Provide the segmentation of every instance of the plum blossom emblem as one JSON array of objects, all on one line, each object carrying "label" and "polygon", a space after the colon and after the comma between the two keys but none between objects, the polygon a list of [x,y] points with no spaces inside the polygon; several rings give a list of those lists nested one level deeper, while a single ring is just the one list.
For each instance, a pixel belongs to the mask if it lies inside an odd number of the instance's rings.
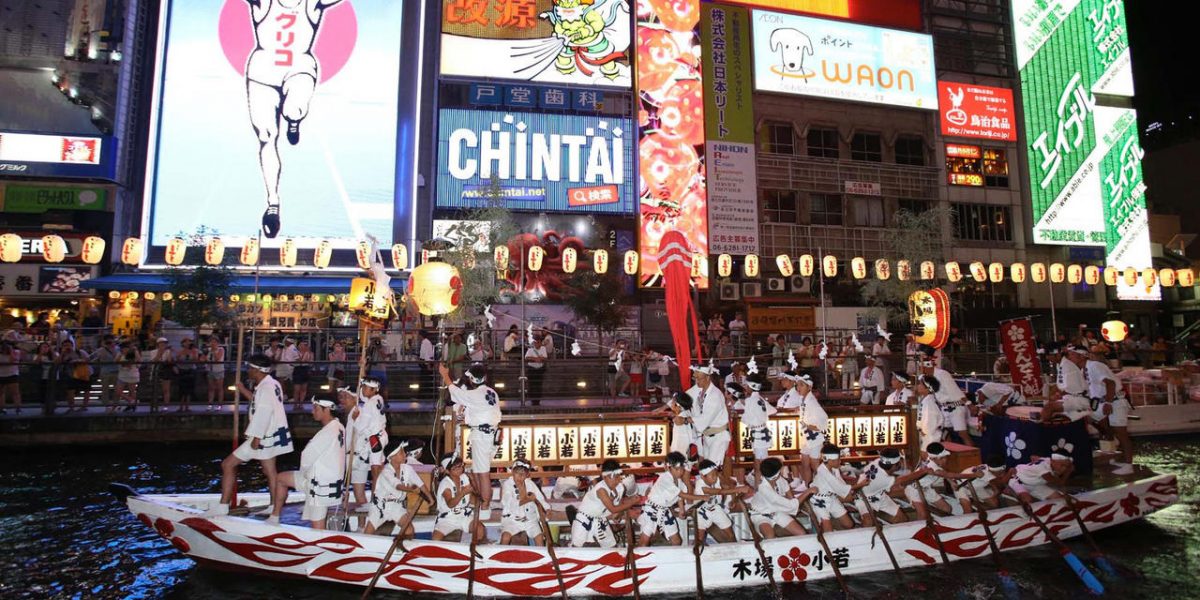
[{"label": "plum blossom emblem", "polygon": [[805,567],[809,566],[813,559],[807,554],[800,551],[798,547],[794,547],[786,554],[778,557],[777,562],[781,570],[784,582],[801,581],[807,580],[807,573]]},{"label": "plum blossom emblem", "polygon": [[1140,501],[1138,497],[1132,493],[1130,493],[1120,501],[1120,505],[1125,515],[1129,517],[1137,517],[1140,513]]},{"label": "plum blossom emblem", "polygon": [[1005,448],[1008,456],[1015,460],[1020,460],[1026,447],[1026,442],[1018,438],[1016,432],[1010,432],[1004,439]]}]

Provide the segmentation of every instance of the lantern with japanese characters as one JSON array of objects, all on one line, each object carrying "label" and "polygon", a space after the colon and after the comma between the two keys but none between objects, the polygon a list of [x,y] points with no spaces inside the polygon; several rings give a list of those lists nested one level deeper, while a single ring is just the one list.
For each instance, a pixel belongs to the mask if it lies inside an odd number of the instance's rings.
[{"label": "lantern with japanese characters", "polygon": [[717,261],[717,271],[719,277],[730,277],[732,273],[733,261],[732,256],[728,254],[719,254]]},{"label": "lantern with japanese characters", "polygon": [[888,280],[891,276],[891,267],[889,261],[881,258],[876,260],[874,264],[874,268],[877,280]]},{"label": "lantern with japanese characters", "polygon": [[640,258],[638,251],[634,250],[629,250],[625,252],[623,259],[623,270],[626,275],[637,275]]},{"label": "lantern with japanese characters", "polygon": [[1013,263],[1010,267],[1010,278],[1016,283],[1025,283],[1027,276],[1027,271],[1026,266],[1022,263]]},{"label": "lantern with japanese characters", "polygon": [[1127,338],[1129,331],[1128,325],[1124,322],[1119,320],[1112,320],[1102,323],[1101,328],[1101,334],[1104,340],[1111,342],[1121,342]]},{"label": "lantern with japanese characters", "polygon": [[283,242],[279,249],[280,255],[279,261],[281,266],[288,267],[295,267],[297,259],[297,246],[293,238],[286,238]]},{"label": "lantern with japanese characters", "polygon": [[19,235],[12,233],[7,233],[0,236],[0,259],[4,262],[11,263],[20,262],[23,252],[22,253],[23,240]]},{"label": "lantern with japanese characters", "polygon": [[45,262],[56,263],[62,262],[65,258],[66,252],[66,245],[64,240],[60,235],[53,234],[43,236],[42,241],[42,252]]},{"label": "lantern with japanese characters", "polygon": [[416,305],[420,313],[427,316],[448,314],[458,308],[461,298],[462,282],[458,270],[450,264],[436,260],[419,265],[410,275],[406,294]]},{"label": "lantern with japanese characters", "polygon": [[987,266],[989,281],[993,283],[999,283],[1003,281],[1005,272],[1004,266],[998,262],[993,262]]},{"label": "lantern with japanese characters", "polygon": [[1195,283],[1195,273],[1193,269],[1189,268],[1185,268],[1176,270],[1177,281],[1179,286],[1184,287],[1193,287]]},{"label": "lantern with japanese characters", "polygon": [[947,280],[953,283],[957,283],[961,281],[963,276],[959,263],[955,261],[950,261],[945,264],[945,269]]},{"label": "lantern with japanese characters", "polygon": [[573,274],[577,268],[578,254],[576,249],[572,247],[568,247],[563,250],[562,259],[562,269],[565,274]]},{"label": "lantern with japanese characters", "polygon": [[[509,248],[505,245],[499,245],[495,247],[493,255],[493,260],[495,268],[498,272],[505,272],[509,269],[510,253]],[[597,253],[601,252],[599,249]]]},{"label": "lantern with japanese characters", "polygon": [[1157,282],[1157,271],[1153,268],[1145,268],[1142,272],[1141,276],[1142,278],[1142,283],[1147,287],[1153,287]]},{"label": "lantern with japanese characters", "polygon": [[168,241],[165,250],[164,258],[167,265],[177,266],[183,263],[186,252],[186,242],[180,238],[173,238]]},{"label": "lantern with japanese characters", "polygon": [[1052,263],[1049,268],[1049,273],[1050,281],[1055,284],[1060,284],[1066,279],[1066,267],[1061,263]]},{"label": "lantern with japanese characters", "polygon": [[539,272],[542,268],[545,257],[545,250],[540,246],[531,246],[528,251],[527,267],[530,272]]},{"label": "lantern with japanese characters", "polygon": [[1126,267],[1123,272],[1123,276],[1124,284],[1131,287],[1137,284],[1138,278],[1138,271],[1133,267]]},{"label": "lantern with japanese characters", "polygon": [[1102,274],[1104,283],[1108,286],[1112,287],[1116,287],[1121,274],[1117,268],[1110,266],[1106,266],[1103,270]]},{"label": "lantern with japanese characters", "polygon": [[789,255],[785,254],[781,254],[776,257],[776,265],[780,273],[784,277],[791,277],[794,273],[794,266]]},{"label": "lantern with japanese characters", "polygon": [[355,247],[355,254],[359,268],[366,270],[371,268],[371,245],[366,240],[359,240]]},{"label": "lantern with japanese characters", "polygon": [[698,252],[693,252],[692,257],[692,263],[690,273],[690,278],[706,278],[708,271],[708,264],[707,257],[705,254]]},{"label": "lantern with japanese characters", "polygon": [[864,279],[867,275],[867,268],[865,260],[863,257],[853,257],[850,262],[850,274],[856,279]]},{"label": "lantern with japanese characters", "polygon": [[900,281],[910,281],[912,274],[911,261],[902,259],[897,262],[896,268],[897,276]]},{"label": "lantern with japanese characters", "polygon": [[932,261],[923,261],[920,265],[920,276],[921,280],[926,281],[932,280],[936,278],[936,264]]},{"label": "lantern with japanese characters", "polygon": [[394,269],[402,271],[408,269],[408,250],[406,245],[402,243],[397,243],[392,245],[391,253],[392,261]]},{"label": "lantern with japanese characters", "polygon": [[1077,264],[1072,264],[1067,267],[1067,282],[1072,285],[1077,285],[1083,281],[1083,267]]},{"label": "lantern with japanese characters", "polygon": [[828,278],[836,277],[838,273],[838,260],[836,256],[830,255],[825,255],[822,260],[822,268],[824,276]]},{"label": "lantern with japanese characters", "polygon": [[1046,282],[1048,275],[1048,270],[1045,264],[1046,263],[1036,262],[1030,265],[1030,278],[1033,283],[1042,283]]},{"label": "lantern with japanese characters", "polygon": [[969,271],[973,279],[977,282],[981,283],[987,281],[987,270],[984,264],[979,261],[974,261],[969,264]]},{"label": "lantern with japanese characters", "polygon": [[[357,277],[352,279],[348,305],[351,310],[378,319],[386,318],[389,313],[389,309],[386,291],[379,289],[374,280],[364,277]],[[410,278],[410,288],[412,283]]]},{"label": "lantern with japanese characters", "polygon": [[745,257],[744,262],[743,269],[745,277],[756,278],[760,276],[760,259],[758,255],[754,254],[750,254]]},{"label": "lantern with japanese characters", "polygon": [[96,236],[89,236],[84,239],[81,251],[81,258],[85,263],[94,265],[99,263],[102,259],[106,243],[103,238]]},{"label": "lantern with japanese characters", "polygon": [[1173,287],[1176,282],[1176,274],[1174,270],[1169,268],[1164,268],[1159,270],[1158,278],[1162,286],[1167,287]]},{"label": "lantern with japanese characters", "polygon": [[1084,280],[1087,285],[1094,286],[1101,284],[1101,271],[1099,267],[1095,265],[1088,265],[1084,270]]},{"label": "lantern with japanese characters", "polygon": [[910,321],[912,325],[912,333],[917,343],[927,345],[937,349],[944,347],[948,340],[950,329],[950,311],[949,298],[945,291],[939,288],[928,290],[919,290],[911,294],[908,301]]},{"label": "lantern with japanese characters", "polygon": [[247,266],[256,266],[260,258],[260,246],[257,238],[248,238],[242,248],[239,258],[242,265]]},{"label": "lantern with japanese characters", "polygon": [[321,269],[327,268],[331,260],[332,250],[332,243],[328,240],[322,239],[314,249],[313,263],[316,268]]},{"label": "lantern with japanese characters", "polygon": [[598,249],[593,251],[592,259],[593,263],[593,270],[598,274],[605,274],[608,272],[609,264],[609,255],[607,250],[603,249]]},{"label": "lantern with japanese characters", "polygon": [[220,265],[224,261],[225,249],[224,242],[218,237],[212,237],[205,246],[205,264],[212,266]]},{"label": "lantern with japanese characters", "polygon": [[799,257],[798,264],[799,262],[798,274],[804,277],[810,277],[813,275],[815,268],[815,260],[813,256],[809,254],[804,254]]}]

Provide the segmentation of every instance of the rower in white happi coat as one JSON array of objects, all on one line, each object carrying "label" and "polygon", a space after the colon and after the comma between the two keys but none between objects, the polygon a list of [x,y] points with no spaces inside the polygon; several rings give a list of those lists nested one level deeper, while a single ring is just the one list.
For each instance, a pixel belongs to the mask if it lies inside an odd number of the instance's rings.
[{"label": "rower in white happi coat", "polygon": [[697,521],[697,535],[701,540],[710,535],[720,543],[736,542],[736,536],[732,527],[732,519],[725,505],[725,497],[729,495],[751,493],[751,488],[747,486],[722,487],[718,465],[710,461],[702,459],[697,466],[698,470],[693,489],[696,496],[703,497],[696,509]]},{"label": "rower in white happi coat", "polygon": [[920,447],[923,449],[936,442],[943,440],[944,415],[935,397],[940,385],[939,381],[931,376],[923,375],[918,378],[916,386],[916,393],[919,399],[917,405],[917,426],[920,437]]},{"label": "rower in white happi coat", "polygon": [[[369,481],[373,481],[382,470],[385,460],[384,450],[388,442],[387,421],[384,413],[385,402],[378,392],[381,383],[375,378],[364,378],[361,382],[357,393],[352,392],[355,404],[346,414],[346,428],[353,439],[351,477],[356,502],[360,504],[360,509],[366,510],[365,486]],[[343,388],[339,388],[339,397],[342,393]]]},{"label": "rower in white happi coat", "polygon": [[938,389],[934,392],[938,403],[944,415],[943,424],[943,433],[947,436],[954,433],[958,443],[974,447],[974,443],[969,433],[969,416],[968,404],[965,392],[959,387],[952,374],[944,369],[937,367],[932,358],[926,358],[922,363],[923,374],[934,377],[938,382]]},{"label": "rower in white happi coat", "polygon": [[[253,392],[239,381],[237,392],[250,401],[248,422],[243,443],[222,461],[221,497],[219,503],[205,514],[215,516],[228,514],[229,505],[233,497],[238,465],[253,460],[258,461],[267,480],[269,494],[275,494],[277,480],[276,457],[291,452],[293,448],[292,437],[288,425],[282,387],[270,374],[273,363],[269,357],[259,354],[247,359],[247,377],[254,386]],[[273,495],[270,504],[274,505]]]},{"label": "rower in white happi coat", "polygon": [[610,519],[613,515],[625,512],[640,502],[642,498],[633,494],[625,498],[626,486],[622,483],[623,473],[620,463],[612,459],[607,459],[601,466],[601,477],[589,488],[577,509],[570,507],[567,512],[571,522],[571,547],[582,547],[589,543],[594,543],[603,548],[611,548],[616,546],[616,540],[613,534]]},{"label": "rower in white happi coat", "polygon": [[975,395],[977,403],[984,412],[999,416],[1004,415],[1008,407],[1025,405],[1027,402],[1022,393],[1011,385],[999,382],[988,382],[975,391]]},{"label": "rower in white happi coat", "polygon": [[529,475],[532,469],[531,464],[523,459],[516,459],[510,468],[510,477],[501,482],[501,500],[502,512],[500,545],[506,545],[516,542],[526,546],[531,541],[540,546],[546,542],[541,525],[542,520],[551,508],[540,487]]},{"label": "rower in white happi coat", "polygon": [[770,417],[779,411],[759,394],[766,382],[759,372],[747,376],[742,384],[726,384],[727,392],[736,400],[732,408],[742,411],[741,422],[750,438],[752,451],[756,464],[767,458],[772,438],[768,425]]},{"label": "rower in white happi coat", "polygon": [[481,506],[481,518],[488,519],[491,513],[492,488],[490,474],[492,460],[500,441],[501,431],[499,427],[502,417],[498,394],[487,383],[487,368],[481,363],[473,363],[463,374],[461,387],[451,380],[448,368],[443,364],[438,366],[444,383],[448,389],[451,402],[463,408],[463,421],[470,430],[469,440],[471,445],[471,478],[475,489],[480,496]]},{"label": "rower in white happi coat", "polygon": [[904,487],[904,493],[906,498],[916,511],[918,519],[925,519],[931,507],[947,515],[954,513],[955,508],[940,491],[944,481],[953,476],[946,469],[951,453],[938,441],[924,447],[925,457],[912,472],[917,478]]},{"label": "rower in white happi coat", "polygon": [[822,450],[822,461],[815,471],[811,485],[816,491],[810,502],[822,531],[829,532],[833,531],[835,522],[843,530],[854,526],[843,503],[852,501],[852,495],[855,489],[862,486],[857,484],[853,486],[845,481],[840,474],[841,460],[840,448],[832,444],[826,444]]},{"label": "rower in white happi coat", "polygon": [[1086,365],[1088,350],[1077,346],[1068,346],[1058,366],[1056,382],[1056,391],[1046,403],[1041,416],[1042,422],[1047,422],[1062,414],[1073,422],[1090,416],[1092,411],[1088,396],[1088,388],[1083,369]]},{"label": "rower in white happi coat", "polygon": [[805,500],[817,490],[810,486],[797,496],[793,492],[788,481],[781,476],[783,464],[777,457],[770,457],[762,462],[760,469],[762,479],[758,483],[758,487],[749,504],[750,520],[764,538],[778,538],[776,528],[783,529],[790,536],[798,536],[807,534],[804,528],[795,518]]},{"label": "rower in white happi coat", "polygon": [[731,441],[728,411],[724,395],[713,382],[718,370],[710,364],[709,366],[693,366],[691,370],[697,384],[686,392],[693,400],[693,425],[699,436],[699,450],[701,458],[710,460],[719,466],[723,464]]},{"label": "rower in white happi coat", "polygon": [[[474,510],[472,501],[475,491],[471,482],[471,478],[467,476],[462,459],[456,454],[452,454],[442,459],[443,476],[437,487],[436,498],[437,513],[431,540],[439,541],[457,533],[463,536],[461,541],[465,541],[465,537],[472,529]],[[486,536],[484,524],[480,523],[474,534],[479,541]]]},{"label": "rower in white happi coat", "polygon": [[868,355],[866,358],[866,365],[861,371],[859,378],[859,384],[861,389],[860,404],[868,405],[875,404],[878,396],[883,393],[886,386],[883,370],[877,366],[875,357]]},{"label": "rower in white happi coat", "polygon": [[907,521],[907,515],[891,495],[922,476],[922,474],[910,474],[900,475],[902,459],[899,450],[892,448],[881,450],[879,458],[868,464],[858,479],[861,494],[855,500],[855,506],[860,515],[863,525],[869,527],[874,525],[872,512],[881,519],[889,523],[898,523]]},{"label": "rower in white happi coat", "polygon": [[690,494],[687,479],[687,459],[682,453],[672,452],[666,457],[666,470],[660,474],[647,493],[646,500],[637,522],[640,532],[638,540],[638,546],[648,546],[659,533],[671,545],[680,545],[682,541],[679,528],[679,518],[683,513],[684,501],[700,500],[704,497]]},{"label": "rower in white happi coat", "polygon": [[278,523],[289,489],[294,489],[306,496],[301,519],[310,521],[312,529],[324,529],[328,507],[337,505],[343,498],[346,449],[345,431],[342,424],[333,414],[335,403],[332,399],[313,398],[311,410],[312,417],[323,426],[302,450],[299,470],[281,473],[277,479],[274,497],[275,505],[269,522]]},{"label": "rower in white happi coat", "polygon": [[434,502],[433,498],[415,470],[407,461],[410,454],[411,441],[403,440],[387,455],[387,462],[381,470],[373,488],[370,508],[364,533],[372,534],[387,522],[395,523],[394,534],[412,538],[413,529],[410,521],[403,531],[398,531],[408,513],[408,495],[413,492],[420,492],[428,501]]},{"label": "rower in white happi coat", "polygon": [[885,401],[885,405],[890,406],[908,406],[912,403],[914,396],[913,391],[908,387],[912,382],[912,378],[906,373],[900,371],[896,371],[892,373],[891,382],[891,389]]},{"label": "rower in white happi coat", "polygon": [[[963,506],[964,511],[971,511],[976,497],[981,504],[980,509],[988,510],[999,507],[1000,493],[1007,487],[1012,473],[1007,467],[1003,456],[996,455],[989,458],[986,464],[975,465],[964,470],[963,475],[971,475],[972,479],[961,482],[955,490],[955,496]],[[971,486],[974,492],[974,496],[966,487]]]},{"label": "rower in white happi coat", "polygon": [[1053,448],[1050,458],[1039,458],[1027,464],[1017,465],[1014,469],[1014,475],[1007,485],[1024,503],[1062,498],[1065,494],[1063,489],[1074,468],[1073,461],[1070,454],[1058,448]]}]

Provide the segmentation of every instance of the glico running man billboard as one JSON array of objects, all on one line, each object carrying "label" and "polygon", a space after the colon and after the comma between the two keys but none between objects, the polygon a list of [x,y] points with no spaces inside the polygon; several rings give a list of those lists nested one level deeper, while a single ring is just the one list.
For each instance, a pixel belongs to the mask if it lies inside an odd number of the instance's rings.
[{"label": "glico running man billboard", "polygon": [[151,134],[148,156],[143,232],[151,246],[163,246],[170,237],[205,226],[220,235],[232,248],[261,233],[263,247],[276,247],[291,237],[300,248],[314,247],[321,239],[329,239],[336,248],[348,248],[369,233],[386,242],[391,241],[395,182],[398,77],[400,71],[401,1],[330,0],[162,0]]},{"label": "glico running man billboard", "polygon": [[437,206],[441,208],[479,208],[499,199],[506,208],[533,211],[632,214],[636,206],[632,183],[634,136],[632,120],[602,116],[579,116],[478,110],[444,109],[439,113]]}]

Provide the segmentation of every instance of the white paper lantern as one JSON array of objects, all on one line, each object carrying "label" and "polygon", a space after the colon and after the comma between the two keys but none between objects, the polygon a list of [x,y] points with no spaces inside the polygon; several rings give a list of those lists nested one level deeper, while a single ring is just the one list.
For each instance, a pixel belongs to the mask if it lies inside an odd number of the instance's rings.
[{"label": "white paper lantern", "polygon": [[81,259],[87,264],[99,264],[102,259],[106,244],[106,242],[103,238],[96,236],[89,236],[84,239],[81,251]]},{"label": "white paper lantern", "polygon": [[815,271],[815,260],[813,256],[809,254],[804,254],[799,257],[799,274],[804,277],[811,277]]},{"label": "white paper lantern", "polygon": [[406,245],[402,243],[397,243],[392,245],[391,253],[392,261],[394,269],[402,271],[408,269],[408,250]]},{"label": "white paper lantern", "polygon": [[285,267],[295,267],[297,260],[297,246],[293,238],[286,238],[283,242],[280,248],[280,264]]},{"label": "white paper lantern", "polygon": [[42,249],[43,257],[47,262],[54,263],[60,263],[65,259],[66,251],[66,245],[65,241],[61,236],[54,234],[50,234],[42,237]]},{"label": "white paper lantern", "polygon": [[323,239],[317,244],[314,250],[313,263],[316,268],[321,269],[327,268],[330,262],[332,253],[332,244],[329,240]]},{"label": "white paper lantern", "polygon": [[214,266],[219,265],[224,261],[225,249],[225,245],[219,237],[212,237],[205,246],[205,261],[207,265]]},{"label": "white paper lantern", "polygon": [[609,267],[609,255],[607,250],[603,249],[598,249],[593,252],[592,261],[593,259],[593,269],[598,274],[606,274]]},{"label": "white paper lantern", "polygon": [[562,257],[562,269],[565,274],[572,274],[576,271],[578,256],[577,251],[574,247],[569,247],[564,249]]},{"label": "white paper lantern", "polygon": [[758,255],[754,254],[750,254],[745,257],[743,268],[745,277],[752,278],[757,278],[760,274],[760,259]]},{"label": "white paper lantern", "polygon": [[865,259],[862,257],[855,257],[851,259],[850,266],[850,270],[852,277],[859,280],[864,279],[867,275],[867,269]]},{"label": "white paper lantern", "polygon": [[22,238],[18,235],[13,233],[7,233],[0,236],[0,260],[9,263],[15,263],[20,261],[23,254],[22,250],[23,242]]},{"label": "white paper lantern", "polygon": [[172,238],[166,245],[164,257],[165,261],[168,265],[177,266],[183,263],[186,252],[186,242],[180,238]]},{"label": "white paper lantern", "polygon": [[242,265],[247,266],[256,266],[260,258],[260,246],[257,238],[249,238],[243,246],[240,253],[239,259]]},{"label": "white paper lantern", "polygon": [[634,250],[629,250],[625,252],[623,259],[623,269],[625,274],[632,276],[637,274],[640,261],[640,255],[638,251]]},{"label": "white paper lantern", "polygon": [[776,264],[779,271],[783,277],[791,277],[794,273],[794,266],[788,254],[781,254],[776,257]]}]

